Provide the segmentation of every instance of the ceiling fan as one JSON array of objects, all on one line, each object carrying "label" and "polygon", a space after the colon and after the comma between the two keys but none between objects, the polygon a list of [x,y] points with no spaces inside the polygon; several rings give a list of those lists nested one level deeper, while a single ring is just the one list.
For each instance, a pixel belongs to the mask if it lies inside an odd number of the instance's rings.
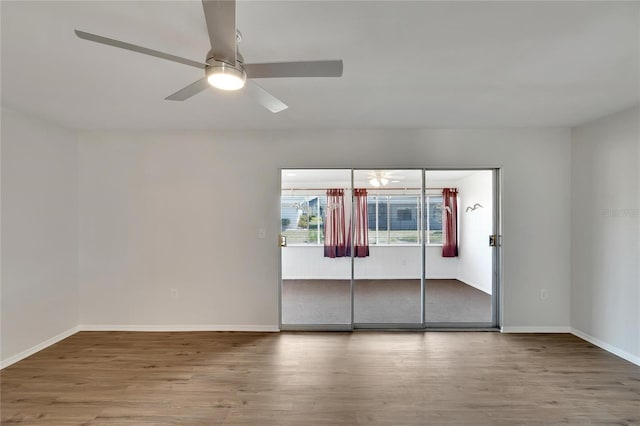
[{"label": "ceiling fan", "polygon": [[242,37],[236,26],[236,0],[202,0],[211,47],[204,62],[199,62],[102,36],[75,29],[75,33],[79,38],[133,51],[203,69],[206,75],[201,79],[168,96],[165,100],[183,101],[211,86],[223,90],[237,90],[243,88],[259,103],[272,112],[277,113],[289,107],[252,80],[258,78],[321,77],[341,77],[343,70],[343,60],[331,60],[261,63],[251,64],[245,62],[237,46]]},{"label": "ceiling fan", "polygon": [[382,171],[370,171],[368,175],[369,182],[372,186],[377,187],[386,186],[390,182],[397,183],[401,180],[397,180],[405,177],[397,175],[393,172],[381,170]]}]

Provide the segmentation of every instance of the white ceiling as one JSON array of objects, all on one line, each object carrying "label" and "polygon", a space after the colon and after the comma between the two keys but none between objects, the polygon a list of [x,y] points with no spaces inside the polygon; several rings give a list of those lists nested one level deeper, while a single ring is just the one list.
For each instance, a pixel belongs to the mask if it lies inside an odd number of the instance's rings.
[{"label": "white ceiling", "polygon": [[81,40],[72,33],[76,28],[200,61],[210,48],[200,1],[74,1],[66,2],[2,1],[2,105],[34,114],[73,128],[92,129],[319,128],[572,126],[639,103],[639,2],[551,2],[303,1],[240,1],[236,20],[243,35],[241,50],[247,62],[334,59],[344,59],[343,79],[264,79],[259,82],[291,107],[278,115],[268,112],[241,93],[204,92],[183,103],[164,101],[164,97],[201,77],[199,69]]}]

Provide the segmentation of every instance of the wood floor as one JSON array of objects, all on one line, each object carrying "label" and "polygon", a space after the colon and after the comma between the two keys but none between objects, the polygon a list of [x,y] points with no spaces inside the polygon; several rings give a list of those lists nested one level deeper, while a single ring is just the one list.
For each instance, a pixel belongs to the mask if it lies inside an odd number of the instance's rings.
[{"label": "wood floor", "polygon": [[82,332],[1,371],[1,424],[74,425],[214,425],[218,424],[275,425],[348,424],[419,425],[640,424],[640,368],[571,335],[521,335],[480,332],[229,333],[194,332],[179,333]]}]

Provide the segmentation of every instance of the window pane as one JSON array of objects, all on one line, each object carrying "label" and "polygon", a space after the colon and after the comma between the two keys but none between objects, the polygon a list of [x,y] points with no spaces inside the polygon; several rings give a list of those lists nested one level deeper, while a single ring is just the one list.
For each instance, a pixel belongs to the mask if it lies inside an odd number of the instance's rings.
[{"label": "window pane", "polygon": [[[287,240],[287,244],[306,244],[315,245],[324,243],[324,222],[322,214],[326,208],[326,197],[312,196],[297,195],[293,196],[281,196],[281,215],[282,235],[286,236]],[[320,209],[320,216],[319,214],[318,209]]]},{"label": "window pane", "polygon": [[377,244],[376,219],[377,216],[376,211],[376,204],[377,196],[368,196],[367,199],[368,224],[368,237],[369,245],[373,245]]},{"label": "window pane", "polygon": [[428,243],[431,244],[442,244],[442,231],[440,230],[438,231],[429,231],[428,236]]},{"label": "window pane", "polygon": [[439,195],[437,196],[428,196],[428,210],[427,214],[428,226],[429,231],[427,237],[427,244],[442,244],[442,223],[443,201],[443,197]]},{"label": "window pane", "polygon": [[321,196],[323,197],[319,197],[319,216],[317,216],[317,231],[319,235],[319,244],[324,245],[324,240],[325,236],[324,231],[325,216],[327,204],[327,200],[326,196]]},{"label": "window pane", "polygon": [[388,244],[418,244],[418,209],[419,197],[415,196],[394,196],[389,196],[390,221],[389,222],[390,228]]},{"label": "window pane", "polygon": [[379,230],[387,230],[388,228],[387,203],[388,201],[386,196],[380,196],[378,204],[378,216]]},{"label": "window pane", "polygon": [[400,221],[411,221],[412,219],[412,210],[408,208],[404,209],[398,209],[397,212],[397,220]]},{"label": "window pane", "polygon": [[383,245],[389,243],[388,218],[389,219],[387,212],[388,210],[388,196],[378,196],[378,244]]}]

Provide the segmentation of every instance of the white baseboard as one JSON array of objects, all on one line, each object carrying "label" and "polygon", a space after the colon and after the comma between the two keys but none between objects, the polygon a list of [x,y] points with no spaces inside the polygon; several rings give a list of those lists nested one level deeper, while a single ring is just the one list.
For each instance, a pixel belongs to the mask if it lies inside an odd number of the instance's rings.
[{"label": "white baseboard", "polygon": [[8,358],[0,362],[0,369],[3,369],[42,350],[50,346],[63,340],[79,331],[79,327],[76,326],[57,335],[49,339],[30,348]]},{"label": "white baseboard", "polygon": [[501,327],[501,332],[506,333],[571,333],[571,328],[567,326],[553,326],[549,327],[547,326],[533,327],[529,326],[525,327],[521,327],[515,326],[516,327],[508,326]]},{"label": "white baseboard", "polygon": [[601,340],[579,330],[571,327],[571,333],[576,336],[605,350],[630,362],[640,366],[640,357],[627,352],[617,347],[607,343]]},{"label": "white baseboard", "polygon": [[202,325],[198,324],[190,325],[124,325],[102,324],[87,324],[78,326],[79,331],[128,331],[151,332],[177,332],[200,331],[227,331],[250,332],[280,332],[278,326],[258,325],[213,325],[206,324]]}]

